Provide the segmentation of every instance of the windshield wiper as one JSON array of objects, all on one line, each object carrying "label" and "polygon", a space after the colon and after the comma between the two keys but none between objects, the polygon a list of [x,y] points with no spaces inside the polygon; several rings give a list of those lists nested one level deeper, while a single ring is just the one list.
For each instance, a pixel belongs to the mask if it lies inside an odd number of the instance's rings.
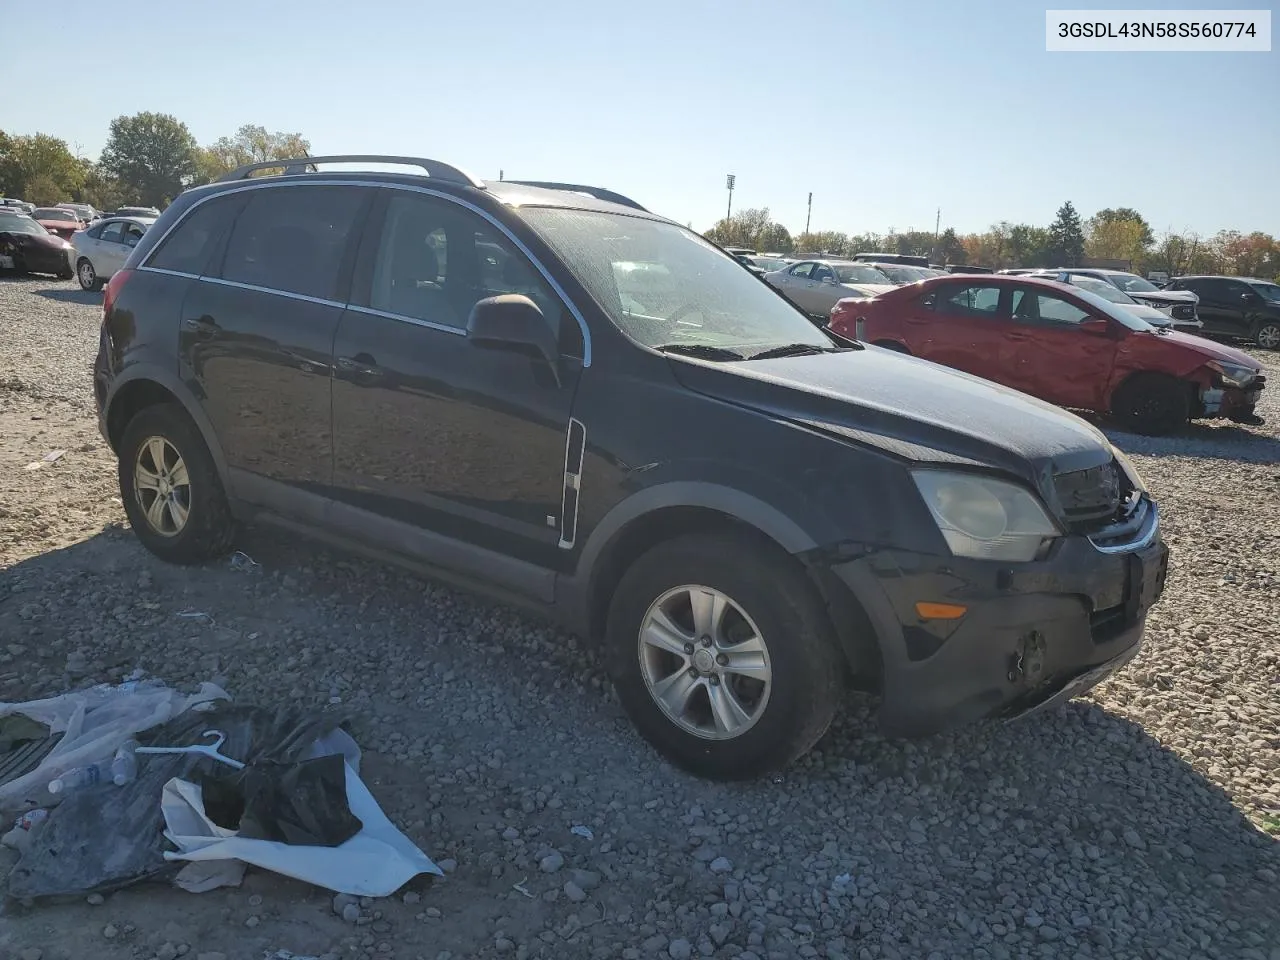
[{"label": "windshield wiper", "polygon": [[753,354],[747,358],[751,360],[781,358],[785,357],[809,355],[820,353],[835,352],[841,348],[831,346],[825,347],[813,344],[794,343],[772,348]]},{"label": "windshield wiper", "polygon": [[702,343],[670,343],[656,346],[655,349],[661,352],[688,356],[713,361],[738,361],[746,359],[743,354],[728,348]]}]

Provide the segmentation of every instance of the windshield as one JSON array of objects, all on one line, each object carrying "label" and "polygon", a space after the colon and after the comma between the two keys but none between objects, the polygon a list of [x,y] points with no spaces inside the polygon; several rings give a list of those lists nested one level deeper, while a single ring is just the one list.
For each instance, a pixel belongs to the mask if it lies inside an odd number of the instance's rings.
[{"label": "windshield", "polygon": [[1280,285],[1269,283],[1254,282],[1250,283],[1250,287],[1270,302],[1280,303]]},{"label": "windshield", "polygon": [[48,231],[42,226],[30,218],[7,215],[0,215],[0,232],[21,233],[40,235],[47,235]]},{"label": "windshield", "polygon": [[1101,280],[1086,276],[1073,275],[1070,281],[1073,285],[1077,286],[1113,303],[1133,305],[1136,301],[1131,297],[1111,284]]},{"label": "windshield", "polygon": [[804,344],[828,350],[833,344],[803,314],[732,259],[694,233],[673,224],[617,214],[556,208],[526,208],[522,212],[525,219],[573,270],[577,278],[617,326],[632,338],[650,347],[697,344],[726,349],[751,348],[744,353],[781,345]]},{"label": "windshield", "polygon": [[54,208],[37,208],[32,215],[38,219],[49,220],[54,220],[77,221],[77,215],[69,210]]},{"label": "windshield", "polygon": [[1155,285],[1137,275],[1125,273],[1111,274],[1111,279],[1118,288],[1128,293],[1137,292],[1151,292],[1160,290]]},{"label": "windshield", "polygon": [[834,264],[832,267],[841,283],[889,284],[892,282],[888,276],[877,268],[863,264]]},{"label": "windshield", "polygon": [[780,258],[758,257],[750,258],[756,266],[760,267],[768,271],[774,271],[783,269],[789,265],[789,261]]},{"label": "windshield", "polygon": [[1122,307],[1082,287],[1077,287],[1075,292],[1078,297],[1092,306],[1098,312],[1119,322],[1131,330],[1138,331],[1155,332],[1155,327]]},{"label": "windshield", "polygon": [[929,278],[931,274],[922,268],[897,264],[876,264],[877,269],[887,276],[894,283],[906,284]]}]

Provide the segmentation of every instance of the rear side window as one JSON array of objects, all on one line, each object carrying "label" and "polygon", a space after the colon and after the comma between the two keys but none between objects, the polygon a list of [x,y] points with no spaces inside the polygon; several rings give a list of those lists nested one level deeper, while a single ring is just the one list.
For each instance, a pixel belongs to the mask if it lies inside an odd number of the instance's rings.
[{"label": "rear side window", "polygon": [[334,298],[343,255],[366,193],[357,188],[305,186],[269,188],[253,191],[246,207],[237,219],[228,240],[220,277],[226,280],[323,299]]},{"label": "rear side window", "polygon": [[157,250],[146,262],[146,266],[188,274],[201,275],[212,253],[240,206],[242,199],[240,195],[229,195],[206,201],[187,214],[161,242]]},{"label": "rear side window", "polygon": [[804,278],[808,278],[815,265],[812,263],[803,263],[795,267],[790,271],[793,276]]},{"label": "rear side window", "polygon": [[961,316],[993,316],[997,313],[1000,299],[1000,288],[995,286],[975,285],[960,288],[944,296],[940,304],[940,312]]}]

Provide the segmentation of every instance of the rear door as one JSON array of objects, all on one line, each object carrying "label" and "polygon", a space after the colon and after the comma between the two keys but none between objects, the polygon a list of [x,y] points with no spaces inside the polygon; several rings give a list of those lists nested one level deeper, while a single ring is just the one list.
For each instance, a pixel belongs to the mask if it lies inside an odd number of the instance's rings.
[{"label": "rear door", "polygon": [[1089,319],[1101,319],[1114,329],[1114,321],[1094,313],[1073,299],[1037,288],[1017,287],[1012,292],[1011,306],[1012,326],[1007,339],[1013,345],[1014,361],[1009,385],[1031,395],[1065,407],[1101,411],[1108,409],[1108,390],[1118,342],[1114,337],[1081,330],[1080,324]]},{"label": "rear door", "polygon": [[131,248],[126,248],[124,244],[125,221],[111,221],[104,226],[96,239],[90,241],[92,246],[89,257],[99,277],[108,278],[122,267]]},{"label": "rear door", "polygon": [[813,285],[813,281],[811,275],[817,264],[813,262],[802,262],[790,268],[780,279],[780,288],[791,301],[806,312],[811,312],[809,305],[809,293]]},{"label": "rear door", "polygon": [[[568,444],[573,397],[582,368],[583,340],[576,319],[525,253],[497,226],[450,199],[416,192],[387,190],[366,231],[349,310],[343,315],[334,346],[334,459],[336,496],[388,522],[381,527],[392,547],[467,574],[483,577],[523,593],[549,598],[553,571],[575,538],[576,505],[566,490],[566,459],[581,460],[581,430],[575,455]],[[558,378],[549,364],[520,354],[475,346],[466,335],[467,318],[478,299],[501,294],[522,294],[531,298],[560,329],[562,356]]]},{"label": "rear door", "polygon": [[1217,278],[1195,278],[1191,279],[1177,279],[1170,284],[1169,290],[1188,290],[1196,294],[1200,299],[1197,308],[1197,313],[1204,325],[1204,332],[1221,334],[1231,336],[1240,336],[1238,332],[1240,324],[1232,314],[1232,305],[1227,302],[1225,285],[1227,281]]},{"label": "rear door", "polygon": [[193,384],[222,445],[238,495],[286,514],[298,512],[297,498],[287,496],[287,486],[315,493],[327,492],[332,479],[331,398],[332,343],[346,299],[358,225],[375,191],[358,187],[309,184],[256,188],[225,198],[225,202],[243,202],[211,263],[183,301],[180,335],[182,376]]},{"label": "rear door", "polygon": [[1004,383],[1009,359],[1009,348],[1004,338],[1009,328],[1006,312],[1002,312],[1001,287],[995,284],[958,282],[940,285],[916,300],[904,319],[904,333],[908,347],[913,354],[996,382]]}]

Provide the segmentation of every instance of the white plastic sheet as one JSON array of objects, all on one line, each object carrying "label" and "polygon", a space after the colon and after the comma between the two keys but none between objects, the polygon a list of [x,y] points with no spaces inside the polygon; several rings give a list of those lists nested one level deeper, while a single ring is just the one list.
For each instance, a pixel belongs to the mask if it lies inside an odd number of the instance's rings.
[{"label": "white plastic sheet", "polygon": [[63,734],[62,739],[34,770],[0,787],[0,810],[21,810],[31,806],[47,806],[52,799],[47,790],[49,782],[70,769],[111,759],[117,749],[131,736],[165,722],[200,704],[229,699],[228,694],[213,683],[203,683],[196,694],[184,694],[157,681],[128,682],[117,686],[102,685],[42,700],[16,703],[0,703],[0,717],[19,714],[49,727],[51,734]]},{"label": "white plastic sheet", "polygon": [[442,875],[442,871],[388,820],[349,762],[345,766],[347,801],[352,812],[362,823],[364,829],[338,847],[304,846],[242,837],[214,823],[205,812],[200,786],[177,778],[167,781],[162,796],[162,809],[166,825],[165,835],[179,850],[165,853],[166,859],[196,861],[237,860],[338,892],[356,896],[387,897],[415,876],[424,873]]}]

